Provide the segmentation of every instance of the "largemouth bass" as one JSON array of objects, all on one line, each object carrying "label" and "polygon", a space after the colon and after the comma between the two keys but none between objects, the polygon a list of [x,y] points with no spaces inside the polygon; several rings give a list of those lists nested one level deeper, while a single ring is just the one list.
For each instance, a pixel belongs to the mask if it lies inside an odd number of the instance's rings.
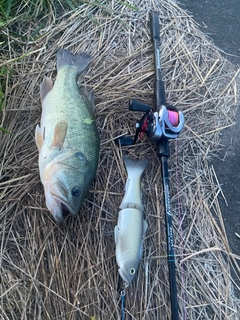
[{"label": "largemouth bass", "polygon": [[52,81],[48,78],[44,79],[40,89],[42,105],[42,110],[40,126],[38,124],[35,131],[35,138],[39,153],[39,162],[40,178],[43,185],[47,207],[57,222],[62,222],[64,218],[63,213],[63,209],[67,210],[74,216],[78,214],[82,203],[95,176],[98,164],[99,150],[100,141],[94,118],[94,97],[92,93],[88,95],[84,92],[81,92],[77,84],[77,78],[85,69],[89,64],[91,60],[91,56],[85,53],[75,54],[61,48],[57,53],[57,76],[54,87]]},{"label": "largemouth bass", "polygon": [[118,271],[125,283],[126,288],[129,285],[135,276],[141,259],[142,251],[143,238],[148,226],[146,221],[143,218],[143,212],[144,210],[141,197],[141,177],[148,162],[147,160],[138,161],[134,161],[124,156],[124,161],[128,176],[125,188],[125,194],[120,207],[121,211],[119,212],[117,225],[114,230],[115,241],[116,245],[116,260],[119,267]]}]

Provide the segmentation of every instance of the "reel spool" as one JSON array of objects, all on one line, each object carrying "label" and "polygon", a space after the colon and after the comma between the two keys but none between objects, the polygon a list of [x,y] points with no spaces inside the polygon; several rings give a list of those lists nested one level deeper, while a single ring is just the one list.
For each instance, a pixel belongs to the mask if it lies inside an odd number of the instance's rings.
[{"label": "reel spool", "polygon": [[179,134],[183,128],[184,124],[184,119],[183,114],[181,111],[177,111],[173,106],[162,106],[159,112],[153,112],[154,118],[151,131],[149,137],[151,141],[157,142],[160,138],[165,137],[170,139],[174,139],[178,137]]}]

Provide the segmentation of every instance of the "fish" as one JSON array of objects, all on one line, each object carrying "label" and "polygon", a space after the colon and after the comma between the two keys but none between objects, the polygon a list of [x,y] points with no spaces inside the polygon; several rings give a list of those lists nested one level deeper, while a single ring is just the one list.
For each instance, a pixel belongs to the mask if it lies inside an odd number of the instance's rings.
[{"label": "fish", "polygon": [[141,259],[142,253],[143,239],[148,227],[147,221],[143,218],[144,210],[141,194],[142,194],[142,188],[141,177],[148,163],[148,160],[135,161],[125,156],[123,157],[128,176],[126,183],[124,196],[120,205],[120,211],[118,215],[118,219],[117,224],[114,229],[114,236],[116,247],[116,260],[119,268],[118,271],[125,284],[127,288],[134,278],[138,269]]},{"label": "fish", "polygon": [[77,78],[87,67],[91,61],[91,55],[84,53],[74,54],[67,50],[63,49],[59,49],[56,56],[57,60],[57,76],[54,85],[50,78],[44,78],[40,88],[40,94],[42,106],[42,110],[40,124],[36,126],[35,133],[35,140],[39,153],[38,162],[40,175],[40,179],[43,185],[47,208],[58,223],[64,222],[64,212],[68,211],[74,216],[78,215],[81,206],[96,175],[98,163],[100,144],[100,139],[95,120],[94,112],[95,108],[93,92],[87,93],[83,90],[80,90],[77,83]]}]

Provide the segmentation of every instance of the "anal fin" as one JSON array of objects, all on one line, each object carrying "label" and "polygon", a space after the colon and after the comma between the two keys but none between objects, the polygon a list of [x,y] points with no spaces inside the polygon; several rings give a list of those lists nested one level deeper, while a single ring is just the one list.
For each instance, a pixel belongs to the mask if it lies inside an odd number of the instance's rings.
[{"label": "anal fin", "polygon": [[90,92],[85,89],[86,90],[81,90],[81,92],[85,98],[85,100],[86,100],[89,111],[94,114],[95,112],[96,107],[95,106],[95,99],[93,90],[90,91]]}]

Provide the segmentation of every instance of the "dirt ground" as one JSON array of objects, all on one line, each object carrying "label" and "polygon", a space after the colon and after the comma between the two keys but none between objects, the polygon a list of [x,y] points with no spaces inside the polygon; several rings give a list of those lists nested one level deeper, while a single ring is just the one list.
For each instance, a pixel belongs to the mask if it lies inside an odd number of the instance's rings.
[{"label": "dirt ground", "polygon": [[[221,149],[218,155],[212,163],[218,176],[219,181],[226,199],[220,198],[220,203],[230,246],[233,252],[240,255],[240,222],[240,176],[239,171],[240,147],[240,126],[238,122],[240,122],[240,110],[238,110],[236,118],[236,124],[229,129],[225,129],[221,134]],[[199,25],[201,30],[210,37],[218,48],[222,51],[222,55],[232,62],[236,67],[236,69],[240,67],[240,22],[239,18],[240,14],[240,0],[234,0],[223,1],[215,0],[207,1],[189,0],[180,0],[180,6],[189,12],[189,13]]]}]

